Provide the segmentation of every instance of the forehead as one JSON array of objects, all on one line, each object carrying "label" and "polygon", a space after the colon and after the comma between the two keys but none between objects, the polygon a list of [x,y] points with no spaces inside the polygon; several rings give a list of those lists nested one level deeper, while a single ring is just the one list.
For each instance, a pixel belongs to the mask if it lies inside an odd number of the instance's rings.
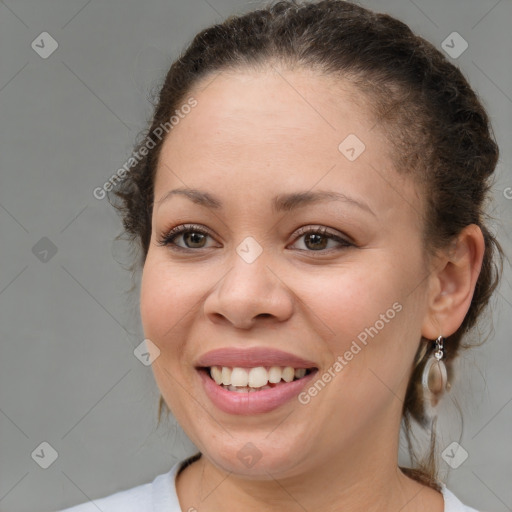
[{"label": "forehead", "polygon": [[194,109],[195,118],[200,112],[202,119],[194,129],[194,135],[213,141],[212,137],[228,134],[234,146],[240,139],[246,146],[253,140],[255,144],[268,141],[279,143],[281,139],[276,141],[276,135],[309,138],[317,143],[328,133],[336,139],[341,133],[336,133],[349,127],[360,134],[372,124],[372,114],[365,97],[348,82],[317,74],[311,70],[288,70],[272,68],[259,71],[241,70],[224,71],[204,79],[189,93],[197,99],[199,108]]},{"label": "forehead", "polygon": [[210,76],[201,81],[184,100],[192,96],[198,104],[173,127],[162,148],[155,184],[155,201],[168,189],[177,186],[210,186],[221,195],[228,193],[230,189],[255,194],[268,188],[273,192],[288,191],[293,188],[311,189],[321,179],[323,188],[331,188],[339,192],[349,189],[356,195],[369,198],[382,213],[396,207],[410,195],[417,196],[410,180],[400,177],[394,169],[389,141],[376,124],[367,98],[349,82],[317,74],[309,70],[286,71],[278,68],[262,71],[229,71]]}]

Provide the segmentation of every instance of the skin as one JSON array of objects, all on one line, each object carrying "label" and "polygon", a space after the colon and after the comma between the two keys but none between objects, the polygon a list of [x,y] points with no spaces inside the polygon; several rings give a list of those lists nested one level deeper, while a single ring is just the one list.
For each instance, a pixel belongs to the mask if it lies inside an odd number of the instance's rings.
[{"label": "skin", "polygon": [[[141,316],[145,335],[161,350],[152,367],[161,394],[186,433],[203,455],[177,477],[177,493],[183,510],[252,510],[443,511],[443,495],[403,475],[397,464],[398,440],[403,399],[421,335],[430,340],[456,332],[469,307],[483,257],[483,237],[478,226],[467,226],[457,244],[428,261],[421,240],[424,200],[411,179],[396,173],[385,132],[375,123],[364,97],[349,84],[303,70],[236,70],[205,79],[191,93],[199,104],[175,126],[163,145],[155,180],[151,243],[142,273]],[[249,416],[231,415],[216,408],[208,399],[194,366],[195,360],[207,351],[223,347],[274,347],[316,362],[321,376],[364,330],[373,325],[397,302],[403,307],[314,399],[304,406],[295,399],[268,413]],[[367,204],[374,214],[345,201],[323,201],[286,212],[274,213],[270,201],[277,194],[321,189],[340,192]],[[186,252],[157,244],[172,226],[196,223],[212,232],[203,242],[178,235],[174,242],[183,247],[193,247]],[[222,209],[207,208],[179,195],[162,202],[167,191],[182,187],[198,188],[220,198]],[[346,247],[331,239],[320,251],[307,236],[295,234],[300,227],[324,227],[355,245]],[[337,148],[348,134],[355,134],[367,147],[355,161],[349,161]],[[249,265],[235,250],[250,235],[262,247],[262,254]],[[249,469],[236,455],[248,441],[255,445],[262,458]]]}]

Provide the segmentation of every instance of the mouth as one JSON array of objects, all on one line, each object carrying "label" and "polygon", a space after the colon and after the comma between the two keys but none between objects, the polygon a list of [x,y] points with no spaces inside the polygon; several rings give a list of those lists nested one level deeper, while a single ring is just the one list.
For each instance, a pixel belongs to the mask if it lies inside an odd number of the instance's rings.
[{"label": "mouth", "polygon": [[213,350],[199,357],[194,365],[200,379],[203,390],[210,403],[223,412],[234,415],[254,415],[267,413],[293,403],[301,391],[311,383],[318,371],[319,365],[313,361],[304,359],[292,353],[269,347],[226,347]]},{"label": "mouth", "polygon": [[243,393],[253,393],[271,389],[282,386],[288,383],[300,380],[317,371],[317,367],[303,368],[295,368],[291,366],[276,366],[236,367],[215,365],[210,367],[198,367],[197,369],[218,386],[230,392]]}]

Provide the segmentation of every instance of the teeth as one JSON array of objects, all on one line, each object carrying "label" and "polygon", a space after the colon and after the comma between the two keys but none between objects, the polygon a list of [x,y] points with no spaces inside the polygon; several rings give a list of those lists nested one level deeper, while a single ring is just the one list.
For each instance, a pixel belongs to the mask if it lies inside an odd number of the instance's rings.
[{"label": "teeth", "polygon": [[[248,386],[242,387],[238,387],[231,385],[226,387],[229,391],[233,391],[242,393],[251,392],[255,392],[258,390]],[[259,389],[263,390],[266,389],[271,389],[271,387],[267,385],[266,385]]]},{"label": "teeth", "polygon": [[249,381],[249,377],[248,373],[245,369],[236,367],[232,369],[231,378],[231,385],[239,387],[243,387],[247,386]]},{"label": "teeth", "polygon": [[299,379],[300,378],[304,377],[306,373],[306,369],[302,368],[298,369],[295,369],[294,376]]},{"label": "teeth", "polygon": [[221,373],[222,379],[222,384],[225,385],[230,385],[231,383],[231,375],[232,371],[231,370],[229,367],[222,367]]},{"label": "teeth", "polygon": [[248,385],[253,388],[260,388],[266,385],[268,381],[268,373],[264,367],[255,367],[250,370],[248,376]]},{"label": "teeth", "polygon": [[279,383],[281,380],[282,375],[282,371],[280,367],[278,367],[272,366],[274,367],[270,367],[269,372],[269,379],[268,379],[270,383]]},{"label": "teeth", "polygon": [[289,382],[293,381],[294,377],[294,368],[290,367],[285,367],[282,372],[282,378],[285,382]]},{"label": "teeth", "polygon": [[218,385],[222,385],[230,391],[245,392],[266,389],[271,389],[268,383],[276,384],[282,381],[286,382],[290,382],[295,379],[299,379],[305,376],[307,371],[305,368],[281,367],[273,366],[267,369],[261,366],[248,369],[239,367],[232,368],[228,367],[212,366],[210,369],[210,374],[212,378]]},{"label": "teeth", "polygon": [[219,385],[223,383],[223,373],[220,367],[216,366],[212,366],[210,370],[211,377],[213,378],[215,382]]}]

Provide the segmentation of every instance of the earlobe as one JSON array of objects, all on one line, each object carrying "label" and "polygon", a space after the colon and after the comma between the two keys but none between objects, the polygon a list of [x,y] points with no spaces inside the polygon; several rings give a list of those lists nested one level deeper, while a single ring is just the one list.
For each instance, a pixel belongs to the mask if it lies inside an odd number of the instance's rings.
[{"label": "earlobe", "polygon": [[462,323],[466,314],[469,309],[482,264],[485,248],[485,242],[481,229],[475,223],[465,227],[458,236],[456,242],[451,245],[450,249],[445,251],[438,257],[435,269],[430,277],[428,307],[422,329],[422,336],[428,339],[435,339],[440,335],[447,337],[455,333]]}]

